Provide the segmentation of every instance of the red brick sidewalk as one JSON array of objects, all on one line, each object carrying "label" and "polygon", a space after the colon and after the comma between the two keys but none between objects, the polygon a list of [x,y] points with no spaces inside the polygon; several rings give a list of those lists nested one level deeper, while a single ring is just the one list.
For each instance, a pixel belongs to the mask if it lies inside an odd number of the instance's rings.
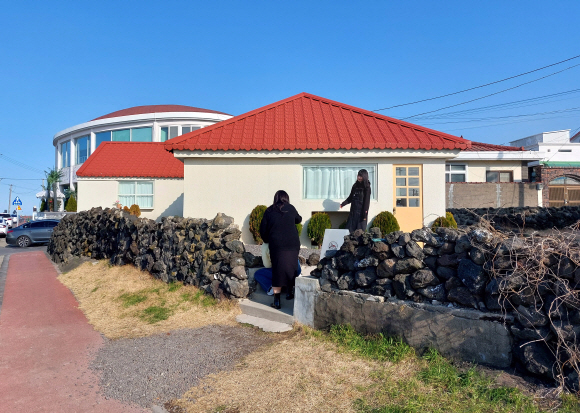
[{"label": "red brick sidewalk", "polygon": [[91,357],[103,344],[103,338],[88,323],[71,292],[56,279],[57,273],[43,251],[19,254],[13,254],[10,258],[0,319],[0,409],[1,413],[18,412],[140,412],[145,410],[113,400],[107,400],[99,393],[98,377],[89,368]]}]

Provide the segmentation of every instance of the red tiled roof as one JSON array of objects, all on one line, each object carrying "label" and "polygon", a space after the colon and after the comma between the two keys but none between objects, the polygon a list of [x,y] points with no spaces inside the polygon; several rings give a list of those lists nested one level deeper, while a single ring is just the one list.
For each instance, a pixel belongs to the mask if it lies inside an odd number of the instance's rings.
[{"label": "red tiled roof", "polygon": [[477,151],[522,151],[526,150],[522,147],[506,146],[498,145],[483,143],[472,141],[471,144],[471,148],[465,149],[464,151],[474,152]]},{"label": "red tiled roof", "polygon": [[339,150],[362,149],[422,149],[426,150],[465,149],[470,146],[470,141],[454,136],[313,95],[302,93],[218,123],[172,139],[164,143],[168,151],[177,150],[241,151],[258,150],[269,151],[276,150]]},{"label": "red tiled roof", "polygon": [[179,178],[184,178],[184,164],[164,149],[164,143],[134,142],[103,142],[96,150],[84,163],[75,174],[80,177],[146,177]]},{"label": "red tiled roof", "polygon": [[147,105],[143,106],[137,106],[113,112],[94,119],[92,120],[97,120],[109,118],[142,114],[172,112],[193,112],[212,113],[228,115],[228,114],[222,112],[200,108],[181,105]]}]

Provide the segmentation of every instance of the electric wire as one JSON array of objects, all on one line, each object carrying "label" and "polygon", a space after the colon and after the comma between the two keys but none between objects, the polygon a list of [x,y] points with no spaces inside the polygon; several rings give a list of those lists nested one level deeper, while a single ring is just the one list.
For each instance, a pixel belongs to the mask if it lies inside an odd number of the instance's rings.
[{"label": "electric wire", "polygon": [[571,69],[575,67],[580,66],[580,64],[577,64],[561,70],[539,78],[517,85],[503,90],[486,95],[481,97],[476,98],[463,102],[433,110],[410,116],[402,118],[404,120],[409,119],[423,115],[440,111],[446,109],[462,105],[483,99],[506,92],[523,86],[529,84],[539,81],[563,72]]},{"label": "electric wire", "polygon": [[562,61],[545,66],[537,69],[513,76],[503,79],[478,86],[447,94],[412,102],[396,105],[380,109],[373,110],[378,111],[386,110],[398,107],[406,106],[410,105],[424,102],[439,99],[445,97],[451,96],[473,90],[488,86],[499,83],[519,77],[554,66],[576,59],[580,57],[580,54]]},{"label": "electric wire", "polygon": [[2,159],[15,165],[28,170],[39,173],[43,173],[45,172],[41,170],[28,165],[22,162],[7,156],[3,154],[0,154],[0,160]]},{"label": "electric wire", "polygon": [[[580,88],[567,91],[536,97],[503,103],[456,111],[446,112],[440,114],[417,117],[417,119],[425,120],[432,119],[440,119],[450,117],[454,117],[458,115],[483,112],[506,109],[510,109],[533,106],[545,103],[544,101],[554,97],[559,97],[577,93],[580,93]],[[556,100],[551,102],[556,102],[576,98],[568,98],[566,99]]]}]

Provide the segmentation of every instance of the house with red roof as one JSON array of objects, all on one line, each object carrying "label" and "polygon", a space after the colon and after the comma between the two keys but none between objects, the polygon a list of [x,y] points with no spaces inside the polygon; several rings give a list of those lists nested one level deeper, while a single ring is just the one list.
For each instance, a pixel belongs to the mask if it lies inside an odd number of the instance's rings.
[{"label": "house with red roof", "polygon": [[[230,215],[241,226],[243,242],[254,242],[249,230],[249,214],[256,205],[270,205],[276,191],[282,189],[288,192],[291,202],[307,222],[312,213],[324,211],[329,214],[335,228],[347,219],[348,207],[340,210],[340,203],[347,198],[359,170],[364,168],[368,171],[372,189],[369,222],[382,210],[395,213],[402,229],[407,231],[430,224],[445,213],[445,163],[472,145],[468,140],[307,93],[302,93],[165,142],[165,148],[184,164],[184,191],[183,216],[209,217],[220,211]],[[311,245],[304,230],[301,236],[303,245]]]},{"label": "house with red roof", "polygon": [[183,212],[184,172],[183,163],[166,150],[163,142],[103,142],[96,150],[82,165],[76,172],[78,183],[78,210],[86,210],[96,206],[111,207],[117,201],[123,206],[139,205],[143,216],[155,220],[163,216],[175,215],[182,216]]},{"label": "house with red roof", "polygon": [[[346,199],[360,169],[368,170],[372,191],[368,223],[381,211],[392,211],[404,231],[430,225],[438,217],[444,215],[449,203],[450,188],[454,186],[456,195],[466,188],[479,184],[495,185],[507,180],[515,183],[523,181],[527,162],[538,156],[522,149],[475,142],[307,93],[301,93],[238,116],[228,118],[163,142],[108,142],[101,144],[78,171],[79,210],[100,206],[107,207],[117,200],[124,205],[139,204],[144,216],[154,219],[170,215],[210,218],[220,211],[233,217],[241,229],[243,242],[252,243],[253,238],[249,230],[249,215],[256,205],[270,205],[276,191],[282,189],[289,193],[291,202],[303,217],[306,225],[313,213],[321,211],[328,213],[335,229],[347,219],[349,206],[340,209],[340,203]],[[310,245],[305,229],[300,237],[303,245]],[[457,197],[453,206],[459,207]]]}]

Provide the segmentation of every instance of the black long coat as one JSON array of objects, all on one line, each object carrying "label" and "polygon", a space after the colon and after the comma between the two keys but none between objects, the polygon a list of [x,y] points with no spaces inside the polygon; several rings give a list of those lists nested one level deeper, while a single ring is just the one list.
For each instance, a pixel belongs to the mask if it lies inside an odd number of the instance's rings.
[{"label": "black long coat", "polygon": [[302,219],[294,207],[290,204],[285,204],[279,212],[275,207],[271,206],[265,211],[260,227],[260,235],[263,240],[269,244],[270,256],[272,263],[272,285],[275,287],[294,287],[295,278],[298,274],[298,256],[300,248],[300,241],[296,226]]},{"label": "black long coat", "polygon": [[351,206],[346,228],[352,233],[358,229],[366,231],[371,192],[370,186],[366,187],[363,183],[356,181],[352,188],[349,197],[340,205],[343,207],[348,204],[351,204]]}]

